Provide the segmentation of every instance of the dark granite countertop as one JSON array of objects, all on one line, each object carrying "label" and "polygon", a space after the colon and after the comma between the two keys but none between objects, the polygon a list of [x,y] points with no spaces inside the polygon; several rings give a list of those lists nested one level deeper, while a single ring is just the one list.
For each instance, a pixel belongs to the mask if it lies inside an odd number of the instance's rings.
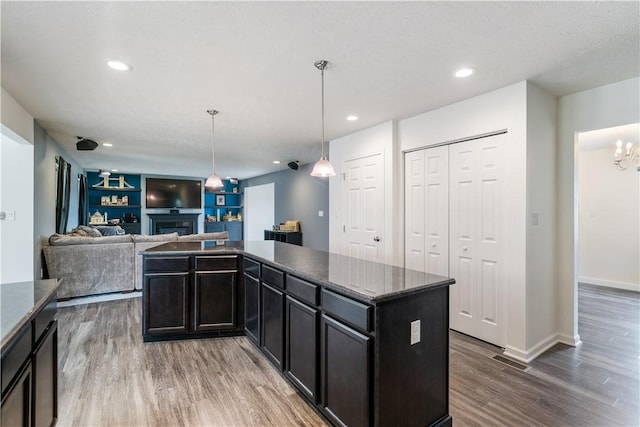
[{"label": "dark granite countertop", "polygon": [[54,294],[59,285],[59,279],[46,279],[33,281],[9,283],[0,284],[0,326],[1,332],[0,345],[0,349],[4,350],[12,341],[23,326],[29,322],[35,317]]},{"label": "dark granite countertop", "polygon": [[142,251],[141,254],[146,255],[192,254],[196,255],[238,253],[272,265],[297,276],[317,283],[366,302],[377,303],[423,291],[430,288],[448,286],[454,283],[453,279],[432,274],[340,255],[275,241],[255,241],[239,242],[227,241],[220,245],[213,241],[204,241],[200,242],[171,242]]}]

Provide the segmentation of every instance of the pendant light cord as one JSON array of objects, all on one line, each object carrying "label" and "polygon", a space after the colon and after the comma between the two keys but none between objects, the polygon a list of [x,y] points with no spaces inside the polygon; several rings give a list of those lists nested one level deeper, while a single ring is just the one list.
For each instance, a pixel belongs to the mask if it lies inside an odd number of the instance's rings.
[{"label": "pendant light cord", "polygon": [[218,110],[212,109],[206,111],[211,115],[212,119],[212,173],[215,173],[215,115],[218,114]]},{"label": "pendant light cord", "polygon": [[325,115],[324,88],[324,68],[322,68],[321,73],[321,92],[322,114],[322,145],[321,143],[322,151],[322,158],[324,158],[324,152],[325,130]]}]

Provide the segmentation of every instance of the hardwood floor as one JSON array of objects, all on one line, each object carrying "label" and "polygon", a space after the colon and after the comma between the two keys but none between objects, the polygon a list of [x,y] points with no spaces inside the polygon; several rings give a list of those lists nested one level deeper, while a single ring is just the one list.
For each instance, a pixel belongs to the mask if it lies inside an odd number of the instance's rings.
[{"label": "hardwood floor", "polygon": [[[328,425],[302,399],[245,337],[143,344],[141,334],[141,300],[138,298],[63,308],[59,309],[60,406],[58,426],[133,426],[180,425],[201,426],[321,426]],[[579,295],[579,330],[583,343],[576,348],[559,344],[534,361],[525,372],[492,359],[501,349],[455,332],[451,333],[450,358],[450,412],[456,426],[531,425],[564,425],[587,426],[640,425],[640,336],[640,294],[580,285]]]}]

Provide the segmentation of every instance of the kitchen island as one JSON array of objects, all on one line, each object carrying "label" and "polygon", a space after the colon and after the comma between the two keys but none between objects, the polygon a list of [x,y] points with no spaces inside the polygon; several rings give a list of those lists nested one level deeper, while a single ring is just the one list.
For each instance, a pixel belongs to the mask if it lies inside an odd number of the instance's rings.
[{"label": "kitchen island", "polygon": [[171,242],[143,251],[143,336],[145,341],[239,335],[246,335],[299,391],[301,395],[333,424],[351,426],[410,426],[451,425],[451,418],[448,412],[448,326],[449,286],[454,283],[453,279],[273,241],[239,242]]}]

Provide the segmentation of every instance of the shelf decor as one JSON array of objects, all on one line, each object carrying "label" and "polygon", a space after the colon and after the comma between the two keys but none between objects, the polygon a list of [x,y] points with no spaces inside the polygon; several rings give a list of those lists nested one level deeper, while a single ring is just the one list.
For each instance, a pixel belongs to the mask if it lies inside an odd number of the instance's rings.
[{"label": "shelf decor", "polygon": [[[100,181],[92,186],[92,188],[99,188],[120,189],[134,189],[135,187],[126,182],[125,178],[122,174],[118,177],[112,177],[106,176]],[[116,185],[112,185],[112,183],[117,183]]]},{"label": "shelf decor", "polygon": [[217,194],[215,199],[216,205],[217,206],[222,206],[226,205],[226,196],[222,194]]}]

